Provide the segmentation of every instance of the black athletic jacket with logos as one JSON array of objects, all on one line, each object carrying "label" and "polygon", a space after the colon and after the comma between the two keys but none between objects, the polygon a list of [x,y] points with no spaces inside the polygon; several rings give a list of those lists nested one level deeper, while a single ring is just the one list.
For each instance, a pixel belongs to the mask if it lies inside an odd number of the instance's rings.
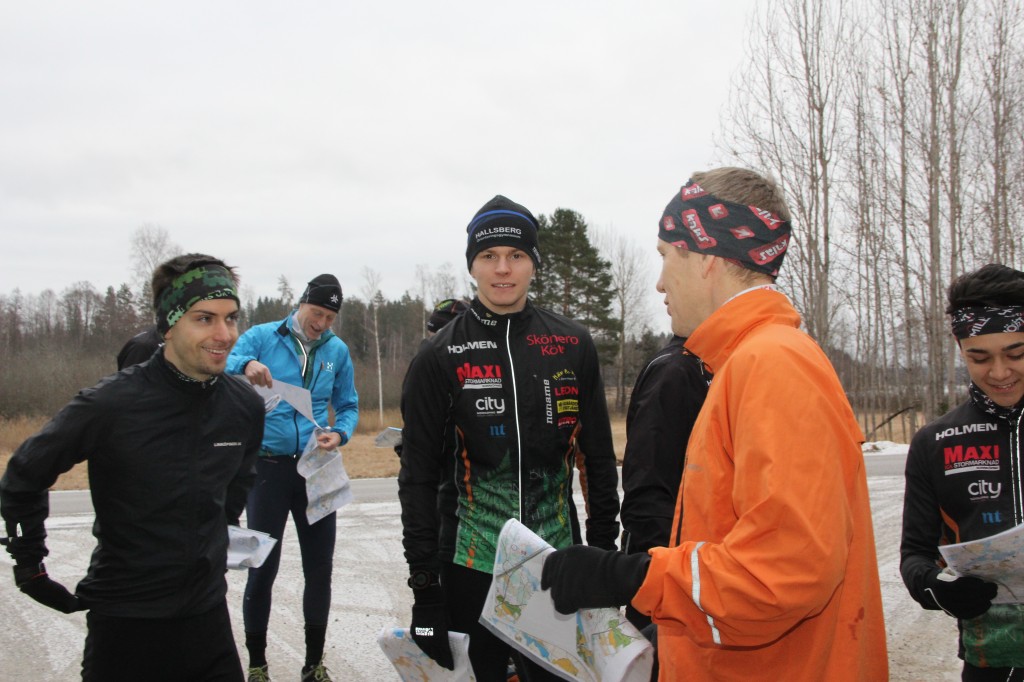
[{"label": "black athletic jacket with logos", "polygon": [[255,476],[254,463],[263,437],[264,403],[246,383],[225,374],[211,384],[187,381],[167,364],[161,349],[149,360],[103,379],[97,386],[82,390],[39,432],[24,442],[13,454],[0,484],[0,506],[11,544],[8,550],[17,562],[39,562],[46,554],[44,521],[48,514],[48,487],[75,464],[86,459],[95,517],[93,532],[97,542],[86,576],[74,591],[93,612],[121,617],[172,618],[204,613],[222,603],[226,593],[227,524],[237,523]]},{"label": "black athletic jacket with logos", "polygon": [[[1024,522],[1024,506],[1022,502],[1022,412],[1019,408],[1009,420],[987,414],[969,400],[922,428],[912,439],[906,465],[906,482],[901,549],[901,575],[912,597],[926,609],[940,608],[925,589],[925,576],[938,566],[943,566],[938,546],[986,538]],[[971,621],[973,626],[985,628],[984,620],[1000,611],[994,607],[990,613]]]},{"label": "black athletic jacket with logos", "polygon": [[[442,562],[452,561],[491,574],[500,529],[509,518],[516,518],[558,549],[580,541],[572,495],[573,467],[578,467],[587,506],[586,536],[588,544],[613,550],[618,532],[617,470],[599,362],[592,339],[584,326],[529,303],[522,312],[497,316],[475,298],[469,311],[452,321],[422,347],[410,365],[403,388],[402,409],[404,423],[399,486],[406,557],[410,567],[438,570]],[[456,442],[446,444],[445,431],[453,424]]]}]

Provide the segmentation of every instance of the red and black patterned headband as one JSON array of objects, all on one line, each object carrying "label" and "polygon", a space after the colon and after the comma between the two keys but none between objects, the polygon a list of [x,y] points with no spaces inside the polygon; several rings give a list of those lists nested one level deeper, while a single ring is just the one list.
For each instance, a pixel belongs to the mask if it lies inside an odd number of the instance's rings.
[{"label": "red and black patterned headband", "polygon": [[700,253],[704,253],[728,259],[746,268],[777,277],[790,241],[791,223],[764,209],[718,199],[690,180],[667,205],[660,223],[659,238],[677,247]]},{"label": "red and black patterned headband", "polygon": [[1024,306],[1014,305],[996,307],[980,306],[960,308],[951,314],[951,326],[953,335],[957,340],[989,334],[1024,331]]}]

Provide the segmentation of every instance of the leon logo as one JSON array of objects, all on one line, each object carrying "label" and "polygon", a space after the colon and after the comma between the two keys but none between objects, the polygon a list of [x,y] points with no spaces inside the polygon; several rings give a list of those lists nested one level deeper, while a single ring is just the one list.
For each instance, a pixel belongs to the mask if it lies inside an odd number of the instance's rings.
[{"label": "leon logo", "polygon": [[729,229],[730,231],[735,238],[739,240],[747,239],[755,236],[753,230],[746,225]]},{"label": "leon logo", "polygon": [[703,226],[695,209],[689,209],[680,214],[684,224],[690,232],[699,248],[704,249],[710,248],[716,246],[717,242],[714,238],[709,235]]}]

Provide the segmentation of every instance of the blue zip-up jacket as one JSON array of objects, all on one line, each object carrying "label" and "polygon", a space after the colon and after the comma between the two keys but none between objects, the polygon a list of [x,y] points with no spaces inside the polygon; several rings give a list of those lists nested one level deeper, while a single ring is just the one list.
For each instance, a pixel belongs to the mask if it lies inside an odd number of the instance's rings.
[{"label": "blue zip-up jacket", "polygon": [[[328,329],[313,345],[306,358],[298,340],[292,333],[294,311],[282,321],[254,326],[241,335],[228,359],[226,371],[230,374],[243,374],[248,361],[257,360],[268,367],[275,382],[279,381],[306,388],[311,392],[313,412],[318,424],[326,427],[328,423],[328,403],[334,407],[336,417],[333,429],[341,435],[341,445],[345,444],[354,432],[358,419],[358,397],[354,384],[354,371],[347,345]],[[315,426],[283,400],[277,407],[267,415],[262,446],[265,455],[301,455]]]}]

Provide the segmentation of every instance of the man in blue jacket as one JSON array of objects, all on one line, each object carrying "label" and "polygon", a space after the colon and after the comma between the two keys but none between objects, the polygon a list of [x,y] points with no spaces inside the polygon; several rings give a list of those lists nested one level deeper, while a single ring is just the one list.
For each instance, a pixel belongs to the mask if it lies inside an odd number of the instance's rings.
[{"label": "man in blue jacket", "polygon": [[[249,681],[269,681],[266,647],[272,588],[280,564],[281,540],[289,512],[293,518],[300,547],[305,581],[303,600],[306,646],[302,680],[330,680],[322,660],[331,598],[332,565],[336,534],[336,513],[309,525],[306,516],[307,500],[305,480],[295,468],[311,439],[315,425],[283,401],[268,416],[257,466],[257,479],[246,504],[247,526],[280,540],[261,568],[250,568],[243,604],[243,615],[249,661]],[[358,398],[353,379],[353,367],[347,345],[330,330],[342,303],[342,290],[336,277],[323,273],[309,282],[297,307],[284,321],[253,326],[241,336],[228,361],[228,373],[244,374],[252,384],[271,387],[275,380],[309,389],[317,425],[328,426],[328,405],[334,408],[334,427],[316,436],[317,445],[327,450],[345,445],[354,431],[358,417]]]}]

